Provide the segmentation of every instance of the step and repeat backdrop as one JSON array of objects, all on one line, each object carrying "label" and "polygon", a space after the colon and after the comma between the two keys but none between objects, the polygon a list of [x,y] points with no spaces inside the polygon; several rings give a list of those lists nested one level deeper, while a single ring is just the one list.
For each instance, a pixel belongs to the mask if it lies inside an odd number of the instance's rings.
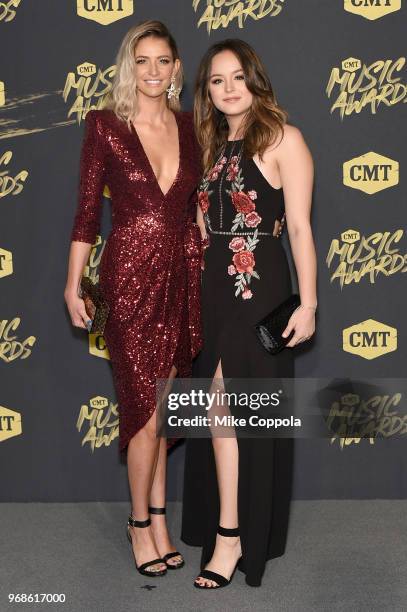
[{"label": "step and repeat backdrop", "polygon": [[[3,0],[0,7],[0,501],[128,500],[126,466],[118,451],[118,407],[113,385],[109,357],[103,338],[72,327],[63,299],[70,234],[77,199],[79,160],[85,113],[101,106],[115,74],[115,56],[123,36],[131,26],[146,19],[159,19],[169,27],[179,46],[186,76],[182,99],[183,109],[192,110],[194,77],[200,58],[209,45],[224,38],[239,37],[253,45],[265,62],[279,103],[289,112],[289,121],[301,130],[314,158],[316,169],[312,221],[318,257],[318,299],[317,332],[311,344],[296,349],[296,376],[365,379],[382,384],[383,393],[344,395],[341,410],[360,408],[371,436],[296,440],[294,498],[406,498],[406,399],[402,384],[386,394],[386,380],[406,377],[406,217],[407,191],[406,176],[406,40],[407,8],[402,0],[227,0]],[[101,230],[87,265],[87,273],[97,281],[100,258],[110,229],[110,193],[105,187]],[[169,457],[169,499],[181,499],[184,448],[182,441]]]}]

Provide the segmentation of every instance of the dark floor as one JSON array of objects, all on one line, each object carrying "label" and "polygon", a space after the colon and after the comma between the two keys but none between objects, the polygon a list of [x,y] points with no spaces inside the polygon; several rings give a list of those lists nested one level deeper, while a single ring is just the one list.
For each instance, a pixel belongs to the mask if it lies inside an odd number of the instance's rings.
[{"label": "dark floor", "polygon": [[[243,574],[236,572],[232,584],[224,589],[208,592],[195,589],[192,583],[199,566],[200,550],[177,542],[186,559],[186,566],[179,571],[169,572],[164,578],[147,579],[136,572],[130,545],[125,536],[125,526],[129,509],[127,503],[25,504],[1,504],[0,538],[1,546],[0,583],[0,610],[38,610],[74,612],[183,611],[274,611],[305,612],[310,611],[383,612],[407,610],[407,502],[400,500],[328,501],[293,501],[287,551],[285,555],[268,563],[262,587],[256,589],[245,584]],[[9,593],[29,594],[62,593],[66,595],[66,603],[8,603]],[[171,503],[168,508],[168,518],[174,536],[179,533],[180,503]]]}]

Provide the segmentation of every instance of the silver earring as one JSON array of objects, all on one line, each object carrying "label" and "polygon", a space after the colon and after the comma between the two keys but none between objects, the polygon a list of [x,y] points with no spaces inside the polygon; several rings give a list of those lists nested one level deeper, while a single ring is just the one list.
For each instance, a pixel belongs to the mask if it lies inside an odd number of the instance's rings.
[{"label": "silver earring", "polygon": [[176,88],[175,85],[175,78],[173,75],[171,78],[171,83],[170,87],[166,89],[168,99],[174,98],[178,100],[181,90],[181,88]]}]

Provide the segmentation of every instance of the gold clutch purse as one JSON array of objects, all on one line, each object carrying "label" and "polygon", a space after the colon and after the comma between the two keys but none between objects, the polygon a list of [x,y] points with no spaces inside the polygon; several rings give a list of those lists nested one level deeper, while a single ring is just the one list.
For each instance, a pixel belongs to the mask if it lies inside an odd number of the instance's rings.
[{"label": "gold clutch purse", "polygon": [[109,306],[106,301],[102,298],[99,286],[99,284],[92,282],[90,278],[86,277],[82,277],[80,285],[80,297],[84,300],[86,312],[90,320],[92,320],[92,324],[90,328],[88,328],[89,333],[96,333],[103,334],[108,316],[109,312]]}]

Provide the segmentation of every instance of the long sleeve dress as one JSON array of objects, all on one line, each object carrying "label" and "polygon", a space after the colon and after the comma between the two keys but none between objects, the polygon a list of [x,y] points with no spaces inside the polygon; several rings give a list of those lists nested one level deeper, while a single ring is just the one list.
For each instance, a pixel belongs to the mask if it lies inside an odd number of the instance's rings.
[{"label": "long sleeve dress", "polygon": [[201,238],[199,228],[194,221],[196,209],[196,189],[200,176],[200,154],[194,131],[192,113],[175,112],[178,129],[180,158],[177,175],[168,192],[163,194],[134,126],[129,130],[126,123],[118,118],[112,110],[90,110],[86,116],[80,164],[79,196],[70,240],[93,244],[99,231],[104,185],[110,189],[112,209],[112,228],[105,245],[99,268],[100,291],[110,307],[104,335],[111,362],[115,389],[119,406],[119,450],[124,452],[130,440],[148,421],[156,408],[156,379],[167,378],[173,364],[181,377],[190,376],[192,360],[200,350],[202,342],[200,301],[201,255]]}]

